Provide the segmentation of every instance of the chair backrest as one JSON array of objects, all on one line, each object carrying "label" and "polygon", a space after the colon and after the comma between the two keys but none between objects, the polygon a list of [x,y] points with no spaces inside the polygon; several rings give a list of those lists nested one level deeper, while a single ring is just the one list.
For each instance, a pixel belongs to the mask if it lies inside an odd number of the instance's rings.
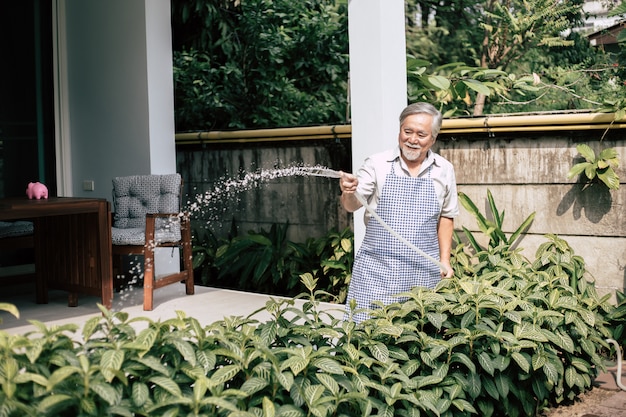
[{"label": "chair backrest", "polygon": [[140,228],[145,227],[146,213],[178,213],[181,209],[181,197],[182,179],[179,173],[162,175],[142,175],[119,177],[113,178],[113,189],[114,227],[119,228]]}]

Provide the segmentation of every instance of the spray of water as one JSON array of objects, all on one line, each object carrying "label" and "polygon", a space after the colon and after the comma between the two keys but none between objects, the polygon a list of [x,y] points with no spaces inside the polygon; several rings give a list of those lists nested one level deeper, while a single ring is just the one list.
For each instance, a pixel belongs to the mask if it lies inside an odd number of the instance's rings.
[{"label": "spray of water", "polygon": [[[341,172],[321,166],[302,166],[298,165],[281,169],[262,170],[246,174],[240,179],[223,181],[211,191],[197,196],[195,202],[190,205],[191,211],[198,210],[202,207],[210,206],[225,195],[230,193],[234,190],[241,191],[255,187],[263,183],[277,178],[293,176],[317,176],[331,178],[341,178]],[[421,250],[395,231],[379,216],[362,195],[355,193],[356,197],[366,210],[388,231],[411,249],[439,267],[447,275],[447,267],[431,256]]]},{"label": "spray of water", "polygon": [[223,178],[218,181],[213,189],[196,195],[193,201],[188,202],[188,208],[190,212],[198,212],[214,206],[220,201],[231,197],[235,194],[255,188],[274,179],[289,177],[315,175],[310,173],[316,170],[321,172],[327,168],[319,166],[309,167],[299,165],[295,165],[285,168],[263,169],[253,172],[244,173],[241,178]]},{"label": "spray of water", "polygon": [[[290,177],[309,177],[313,176],[340,179],[341,172],[319,165],[315,166],[294,165],[283,168],[263,169],[253,172],[248,172],[237,178],[221,178],[211,190],[196,195],[193,200],[188,202],[186,209],[192,215],[203,212],[206,219],[207,212],[218,206],[221,202],[231,199],[239,193],[256,188],[268,182],[279,178]],[[437,260],[424,252],[393,230],[373,209],[362,195],[355,193],[356,197],[366,210],[387,230],[394,236],[413,250],[438,266],[447,274],[447,268]],[[142,297],[142,290],[138,284],[143,277],[142,265],[134,264],[131,269],[130,274],[132,278],[128,286],[120,292],[120,301],[124,303]],[[218,216],[212,216],[209,212],[209,218]]]}]

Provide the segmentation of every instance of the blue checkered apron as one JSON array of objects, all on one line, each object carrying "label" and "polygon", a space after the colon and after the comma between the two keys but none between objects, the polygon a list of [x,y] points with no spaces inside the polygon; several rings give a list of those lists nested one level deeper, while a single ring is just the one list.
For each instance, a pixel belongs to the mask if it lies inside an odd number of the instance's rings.
[{"label": "blue checkered apron", "polygon": [[[347,297],[347,310],[351,300],[355,298],[358,308],[374,309],[373,301],[381,301],[385,304],[403,301],[396,295],[418,286],[433,288],[440,279],[440,268],[419,254],[395,237],[373,217],[368,223],[363,242],[355,258],[351,280]],[[440,212],[440,208],[433,182],[430,176],[430,166],[426,178],[404,177],[396,176],[393,161],[391,171],[387,176],[376,211],[383,221],[395,231],[417,247],[434,258],[439,260],[439,250],[437,228]],[[367,318],[367,313],[354,314],[354,321],[359,322]]]}]

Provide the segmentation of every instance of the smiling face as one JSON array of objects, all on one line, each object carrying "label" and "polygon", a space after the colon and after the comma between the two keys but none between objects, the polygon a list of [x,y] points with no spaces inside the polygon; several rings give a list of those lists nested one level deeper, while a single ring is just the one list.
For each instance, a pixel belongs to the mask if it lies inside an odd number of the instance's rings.
[{"label": "smiling face", "polygon": [[434,145],[435,140],[432,134],[432,130],[433,116],[425,113],[408,115],[401,124],[398,139],[402,157],[408,166],[419,166],[425,160],[428,150]]}]

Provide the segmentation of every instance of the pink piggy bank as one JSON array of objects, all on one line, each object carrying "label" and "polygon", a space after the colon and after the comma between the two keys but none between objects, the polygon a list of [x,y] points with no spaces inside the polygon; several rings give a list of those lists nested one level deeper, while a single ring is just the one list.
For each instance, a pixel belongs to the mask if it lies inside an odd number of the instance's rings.
[{"label": "pink piggy bank", "polygon": [[40,198],[48,199],[48,191],[47,187],[43,184],[39,182],[29,182],[27,190],[26,188],[26,193],[29,199],[42,199]]}]

